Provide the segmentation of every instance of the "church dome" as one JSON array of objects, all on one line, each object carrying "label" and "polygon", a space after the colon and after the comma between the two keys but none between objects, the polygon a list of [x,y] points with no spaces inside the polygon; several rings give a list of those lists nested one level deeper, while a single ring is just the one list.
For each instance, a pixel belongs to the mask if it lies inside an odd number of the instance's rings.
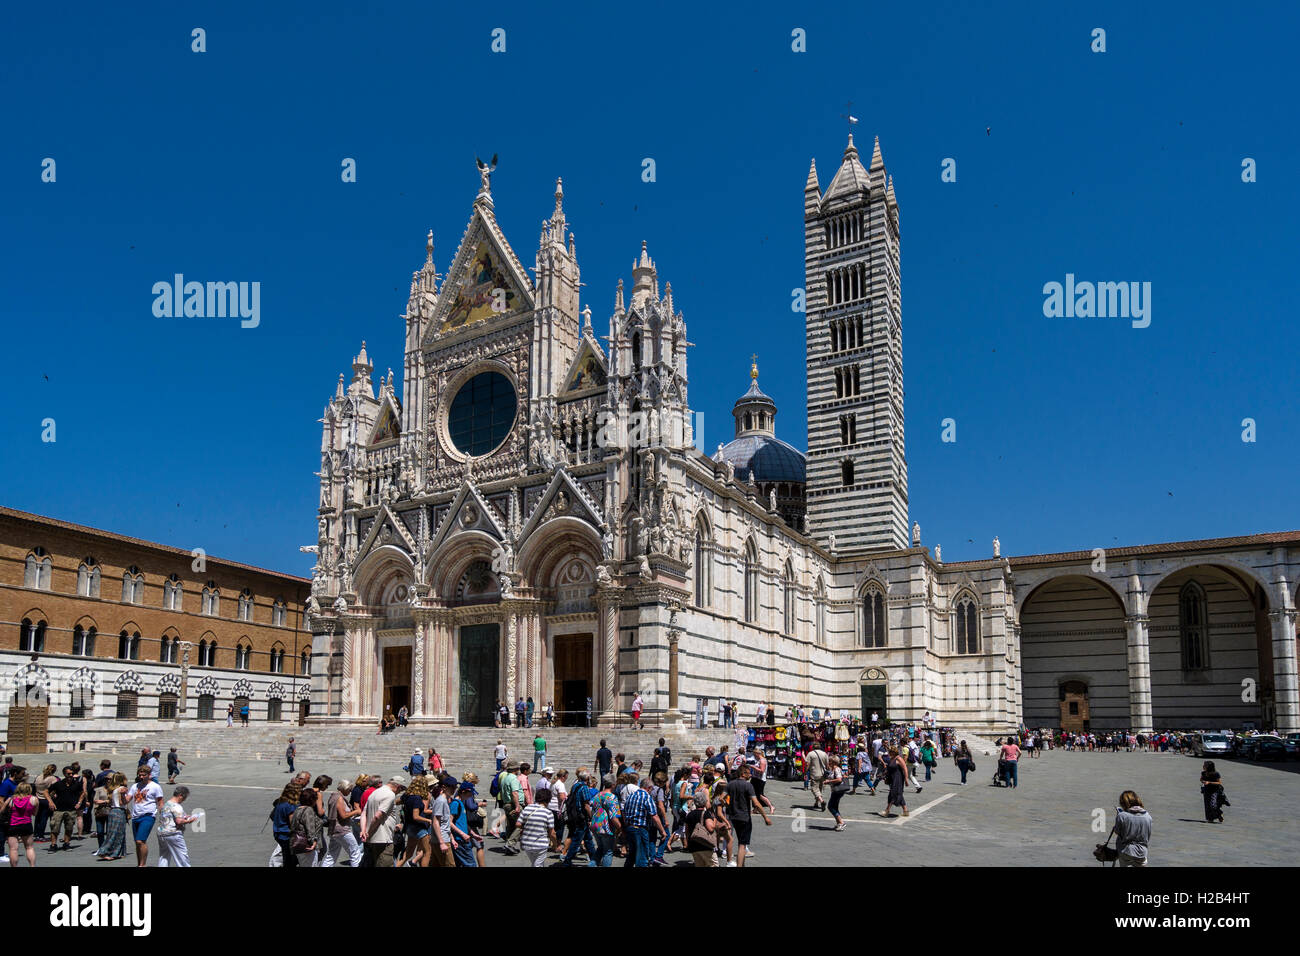
[{"label": "church dome", "polygon": [[720,449],[717,460],[724,460],[732,464],[738,480],[763,485],[769,483],[805,483],[806,455],[774,435],[774,421],[777,410],[775,402],[759,388],[756,356],[751,369],[750,389],[734,404],[735,438]]},{"label": "church dome", "polygon": [[805,455],[794,447],[772,435],[748,434],[724,445],[719,454],[719,460],[725,460],[733,466],[738,480],[747,482],[752,479],[756,484],[777,482],[805,484],[806,466]]}]

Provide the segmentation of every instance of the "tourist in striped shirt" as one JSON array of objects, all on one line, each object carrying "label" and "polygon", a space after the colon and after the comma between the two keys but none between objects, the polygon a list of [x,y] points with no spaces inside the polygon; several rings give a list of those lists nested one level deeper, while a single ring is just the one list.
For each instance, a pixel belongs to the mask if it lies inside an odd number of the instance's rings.
[{"label": "tourist in striped shirt", "polygon": [[528,805],[521,811],[519,822],[522,847],[533,867],[541,867],[545,865],[548,852],[554,849],[556,844],[554,816],[549,807],[551,796],[551,789],[540,789],[536,794],[536,802]]}]

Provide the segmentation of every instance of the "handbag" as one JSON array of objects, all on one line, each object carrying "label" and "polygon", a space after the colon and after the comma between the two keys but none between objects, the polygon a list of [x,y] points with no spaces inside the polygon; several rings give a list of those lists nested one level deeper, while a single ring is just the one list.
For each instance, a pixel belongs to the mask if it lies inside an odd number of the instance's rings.
[{"label": "handbag", "polygon": [[1117,848],[1109,846],[1110,836],[1115,835],[1113,830],[1108,837],[1106,843],[1096,845],[1092,855],[1100,862],[1104,864],[1109,862],[1113,865],[1116,863],[1119,852]]},{"label": "handbag", "polygon": [[705,823],[706,815],[702,814],[700,820],[694,828],[689,838],[691,842],[698,841],[708,845],[713,848],[717,848],[717,836],[716,832],[710,832]]}]

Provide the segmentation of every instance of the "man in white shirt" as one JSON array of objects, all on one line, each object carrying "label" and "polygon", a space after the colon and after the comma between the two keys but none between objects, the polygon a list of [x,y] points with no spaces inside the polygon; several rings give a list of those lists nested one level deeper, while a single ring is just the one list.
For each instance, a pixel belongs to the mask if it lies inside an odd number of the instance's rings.
[{"label": "man in white shirt", "polygon": [[375,790],[366,801],[361,826],[361,837],[365,847],[364,865],[393,868],[393,837],[397,821],[395,810],[397,789],[405,783],[401,775],[393,775],[386,785]]}]

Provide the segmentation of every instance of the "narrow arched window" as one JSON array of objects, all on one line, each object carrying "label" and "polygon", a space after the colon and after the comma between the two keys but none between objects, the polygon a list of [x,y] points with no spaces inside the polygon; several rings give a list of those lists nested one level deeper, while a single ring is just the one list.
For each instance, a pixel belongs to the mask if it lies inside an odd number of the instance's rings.
[{"label": "narrow arched window", "polygon": [[784,598],[784,634],[793,635],[795,631],[796,607],[796,593],[792,566],[787,562],[783,584]]},{"label": "narrow arched window", "polygon": [[1200,671],[1208,668],[1208,629],[1207,602],[1204,589],[1195,581],[1188,581],[1181,589],[1179,595],[1179,626],[1182,667],[1184,671]]},{"label": "narrow arched window", "polygon": [[744,560],[744,579],[743,586],[744,608],[744,619],[748,622],[755,622],[758,617],[758,606],[759,570],[757,549],[752,539],[746,545]]},{"label": "narrow arched window", "polygon": [[706,528],[702,524],[697,526],[695,538],[695,584],[696,606],[701,607],[709,607],[711,602],[712,556],[708,541]]},{"label": "narrow arched window", "polygon": [[956,636],[956,654],[976,654],[980,652],[980,635],[978,607],[972,595],[967,592],[960,597],[954,606],[954,624]]},{"label": "narrow arched window", "polygon": [[825,628],[826,600],[824,581],[819,578],[817,586],[815,614],[815,625],[816,641],[818,645],[824,645],[826,640]]},{"label": "narrow arched window", "polygon": [[886,611],[884,594],[878,587],[872,586],[865,592],[862,610],[863,631],[862,646],[870,648],[883,648],[888,645]]}]

